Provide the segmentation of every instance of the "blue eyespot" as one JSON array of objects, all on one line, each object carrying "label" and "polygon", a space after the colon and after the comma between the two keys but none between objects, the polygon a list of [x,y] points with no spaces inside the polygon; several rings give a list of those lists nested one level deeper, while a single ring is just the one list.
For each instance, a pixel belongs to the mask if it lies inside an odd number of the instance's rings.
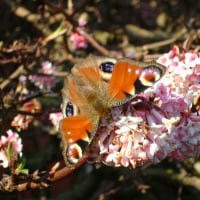
[{"label": "blue eyespot", "polygon": [[72,103],[70,102],[68,102],[65,109],[65,114],[68,118],[69,117],[74,115],[74,107]]},{"label": "blue eyespot", "polygon": [[105,62],[103,63],[99,66],[99,67],[102,72],[108,73],[112,73],[113,72],[114,64],[113,62]]}]

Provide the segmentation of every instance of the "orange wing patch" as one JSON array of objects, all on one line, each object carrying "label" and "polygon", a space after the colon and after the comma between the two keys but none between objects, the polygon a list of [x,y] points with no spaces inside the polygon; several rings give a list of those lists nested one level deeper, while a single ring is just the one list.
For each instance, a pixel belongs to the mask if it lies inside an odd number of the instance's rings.
[{"label": "orange wing patch", "polygon": [[85,140],[85,141],[89,142],[89,140],[88,133],[92,131],[93,127],[91,122],[90,121],[86,116],[80,115],[76,115],[78,116],[74,116],[66,118],[65,117],[62,121],[61,119],[60,127],[64,135],[65,140],[67,145],[74,143],[81,139],[81,140]]},{"label": "orange wing patch", "polygon": [[112,74],[112,77],[109,84],[109,92],[112,97],[117,99],[122,100],[126,97],[125,94],[126,93],[133,95],[135,94],[135,89],[134,84],[140,75],[142,71],[142,68],[136,65],[131,65],[133,64],[126,62],[128,61],[118,61],[120,62],[116,63]]},{"label": "orange wing patch", "polygon": [[98,82],[101,78],[100,73],[98,69],[94,67],[87,67],[85,68],[81,68],[80,71],[81,74],[84,74],[84,77],[88,79],[90,82],[91,83],[97,84]]}]

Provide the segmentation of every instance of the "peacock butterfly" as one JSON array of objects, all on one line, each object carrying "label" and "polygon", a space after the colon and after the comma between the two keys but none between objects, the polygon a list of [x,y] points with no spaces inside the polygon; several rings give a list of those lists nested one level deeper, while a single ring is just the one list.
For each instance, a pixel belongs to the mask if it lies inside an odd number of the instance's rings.
[{"label": "peacock butterfly", "polygon": [[141,92],[155,84],[165,73],[165,67],[162,65],[154,61],[150,62],[138,62],[127,59],[117,59],[105,57],[99,57],[91,55],[84,59],[73,67],[70,74],[66,77],[62,91],[63,100],[62,109],[64,117],[61,121],[59,129],[60,129],[64,149],[63,154],[66,165],[70,167],[74,166],[82,157],[92,142],[98,127],[99,122],[101,118],[110,118],[110,108],[121,105],[129,101]]}]

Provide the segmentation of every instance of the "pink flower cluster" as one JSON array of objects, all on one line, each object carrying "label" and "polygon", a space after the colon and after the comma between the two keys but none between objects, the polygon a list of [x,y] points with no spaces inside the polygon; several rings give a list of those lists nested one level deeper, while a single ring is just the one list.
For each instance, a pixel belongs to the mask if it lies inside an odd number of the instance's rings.
[{"label": "pink flower cluster", "polygon": [[87,48],[88,44],[88,42],[85,37],[81,35],[77,32],[72,32],[72,34],[71,34],[69,39],[72,43],[73,47],[75,50],[78,49],[83,49]]},{"label": "pink flower cluster", "polygon": [[[31,114],[39,112],[41,109],[41,105],[39,101],[35,99],[31,99],[33,100],[24,103],[21,109],[21,111],[23,111],[27,112],[27,116],[26,114],[18,114],[16,115],[11,123],[11,126],[15,127],[18,131],[24,130],[27,129],[30,124],[33,120],[34,118]],[[28,115],[29,114],[31,115]]]},{"label": "pink flower cluster", "polygon": [[55,113],[50,113],[49,115],[49,119],[54,126],[55,126],[56,130],[60,129],[59,128],[59,123],[62,118],[63,120],[63,116],[62,112],[59,112]]},{"label": "pink flower cluster", "polygon": [[[22,143],[21,139],[17,133],[12,131],[13,130],[8,130],[7,132],[8,136],[1,136],[0,141],[0,165],[6,168],[9,166],[9,163],[13,153],[15,153],[19,155],[20,157],[22,154]],[[8,148],[12,147],[11,148],[11,149]]]},{"label": "pink flower cluster", "polygon": [[131,102],[111,110],[112,119],[108,120],[101,120],[98,130],[90,151],[90,161],[102,162],[108,165],[117,167],[120,166],[134,168],[145,163],[158,163],[167,157],[171,157],[180,160],[193,156],[197,158],[200,154],[200,116],[198,110],[192,110],[191,107],[193,100],[200,92],[200,53],[191,52],[180,52],[179,48],[175,47],[169,52],[158,58],[158,62],[165,65],[167,69],[166,73],[162,79],[153,87],[147,90],[143,93],[134,98]]},{"label": "pink flower cluster", "polygon": [[41,74],[35,75],[37,74],[29,75],[29,80],[41,89],[43,90],[47,90],[48,91],[52,89],[52,87],[54,87],[57,81],[55,76],[53,75],[56,70],[54,66],[53,66],[51,62],[47,61],[46,61],[42,63]]}]

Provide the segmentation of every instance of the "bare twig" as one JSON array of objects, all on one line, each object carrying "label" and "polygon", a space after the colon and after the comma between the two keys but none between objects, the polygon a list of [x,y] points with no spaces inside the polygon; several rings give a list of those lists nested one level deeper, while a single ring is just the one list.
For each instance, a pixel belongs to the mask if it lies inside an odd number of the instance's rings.
[{"label": "bare twig", "polygon": [[153,49],[168,45],[173,43],[179,39],[180,38],[184,36],[182,35],[185,35],[187,31],[187,30],[184,26],[181,31],[175,34],[172,38],[158,42],[147,44],[146,44],[141,47],[137,47],[140,48],[143,50],[146,50]]},{"label": "bare twig", "polygon": [[188,50],[191,46],[192,42],[200,36],[200,31],[192,31],[188,36],[184,42],[183,44],[183,48],[186,50]]},{"label": "bare twig", "polygon": [[[53,174],[49,173],[44,173],[43,176],[38,177],[37,181],[36,179],[35,181],[34,178],[32,178],[32,180],[25,181],[22,183],[16,185],[12,180],[11,177],[13,176],[9,176],[3,177],[3,178],[0,183],[0,190],[5,191],[11,192],[14,191],[24,191],[28,189],[34,189],[38,188],[49,187],[51,183],[55,182],[65,177],[73,172],[81,166],[87,161],[88,157],[88,155],[85,155],[80,161],[77,165],[71,168],[65,167],[57,171]],[[31,176],[33,177],[35,176]],[[30,175],[29,176],[30,178]]]},{"label": "bare twig", "polygon": [[13,79],[17,77],[21,74],[25,74],[26,72],[26,70],[25,70],[23,65],[22,65],[16,69],[10,76],[9,78],[4,80],[0,85],[0,89],[3,90]]},{"label": "bare twig", "polygon": [[102,55],[107,56],[111,56],[111,52],[109,51],[94,40],[95,39],[84,30],[78,27],[77,29],[76,27],[76,31],[80,34],[84,36],[93,47],[99,51]]}]

